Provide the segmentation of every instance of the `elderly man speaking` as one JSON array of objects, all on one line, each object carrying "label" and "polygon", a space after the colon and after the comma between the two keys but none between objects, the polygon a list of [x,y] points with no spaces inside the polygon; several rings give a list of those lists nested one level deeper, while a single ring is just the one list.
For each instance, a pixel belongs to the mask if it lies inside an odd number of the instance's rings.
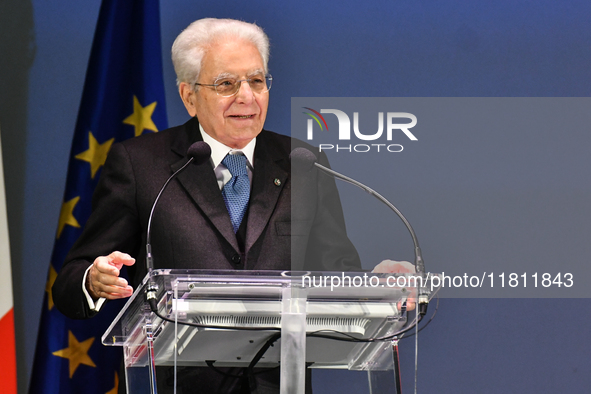
[{"label": "elderly man speaking", "polygon": [[[92,317],[106,300],[129,297],[146,273],[146,233],[151,207],[160,189],[173,172],[187,162],[187,150],[196,141],[205,141],[211,148],[211,157],[203,163],[190,165],[168,186],[153,215],[152,250],[156,268],[194,269],[271,270],[307,269],[338,271],[360,269],[359,257],[346,234],[342,211],[334,181],[324,177],[321,183],[314,175],[305,181],[302,192],[296,192],[289,157],[292,147],[301,146],[314,149],[304,143],[263,129],[269,102],[269,91],[273,80],[267,69],[269,42],[265,33],[256,25],[234,20],[201,19],[193,23],[178,36],[173,45],[172,54],[180,96],[191,118],[186,124],[157,133],[145,135],[112,146],[93,199],[93,212],[81,236],[70,252],[53,287],[54,302],[60,311],[70,318],[80,319]],[[224,374],[205,368],[189,368],[179,381],[179,392],[204,393],[249,393],[248,383],[236,369]],[[279,370],[271,370],[256,375],[260,394],[279,392]],[[158,380],[159,390],[166,392],[166,370]],[[305,206],[292,221],[292,206]],[[127,266],[129,282],[119,276],[123,266]]]}]

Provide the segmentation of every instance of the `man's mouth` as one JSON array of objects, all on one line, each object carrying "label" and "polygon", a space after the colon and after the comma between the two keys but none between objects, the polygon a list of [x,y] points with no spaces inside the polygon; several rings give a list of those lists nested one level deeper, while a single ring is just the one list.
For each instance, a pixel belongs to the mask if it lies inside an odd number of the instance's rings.
[{"label": "man's mouth", "polygon": [[247,119],[252,117],[255,115],[231,115],[231,117],[242,119]]}]

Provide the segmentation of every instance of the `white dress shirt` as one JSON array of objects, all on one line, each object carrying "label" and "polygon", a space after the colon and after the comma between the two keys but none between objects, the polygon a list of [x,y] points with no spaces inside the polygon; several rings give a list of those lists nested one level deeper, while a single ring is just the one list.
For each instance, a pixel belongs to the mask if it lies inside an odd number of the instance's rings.
[{"label": "white dress shirt", "polygon": [[247,160],[247,169],[249,178],[252,186],[252,174],[254,161],[253,159],[256,142],[256,138],[252,139],[244,148],[239,150],[231,148],[223,144],[216,140],[204,131],[201,125],[199,125],[200,130],[203,141],[207,143],[211,148],[212,153],[211,154],[210,163],[212,164],[220,190],[230,180],[232,176],[229,171],[222,162],[227,154],[244,154]]}]

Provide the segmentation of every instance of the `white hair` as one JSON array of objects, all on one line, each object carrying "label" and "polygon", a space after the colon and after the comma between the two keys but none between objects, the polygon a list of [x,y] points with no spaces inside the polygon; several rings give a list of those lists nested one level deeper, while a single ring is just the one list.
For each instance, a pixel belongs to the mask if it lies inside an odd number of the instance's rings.
[{"label": "white hair", "polygon": [[213,43],[221,38],[228,37],[243,39],[252,42],[257,48],[263,60],[265,73],[267,70],[267,65],[269,57],[269,39],[262,29],[255,24],[231,19],[204,18],[192,23],[177,36],[172,47],[172,60],[177,77],[177,85],[182,82],[191,83],[196,82],[200,74],[203,58],[206,52]]}]

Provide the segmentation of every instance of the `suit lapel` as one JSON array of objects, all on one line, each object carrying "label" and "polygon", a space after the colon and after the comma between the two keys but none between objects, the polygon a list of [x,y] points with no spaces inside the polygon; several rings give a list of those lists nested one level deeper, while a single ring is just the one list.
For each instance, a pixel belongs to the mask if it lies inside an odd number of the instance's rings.
[{"label": "suit lapel", "polygon": [[[177,179],[206,217],[210,220],[213,225],[224,237],[234,249],[238,252],[239,248],[234,231],[213,170],[209,161],[198,165],[190,164],[186,169],[177,176]],[[187,160],[186,153],[188,149],[193,142],[202,141],[198,126],[196,119],[193,119],[186,124],[187,128],[187,134],[178,139],[174,144],[172,149],[183,158],[171,165],[171,170],[176,171],[185,164]]]},{"label": "suit lapel", "polygon": [[245,248],[245,252],[247,253],[259,237],[265,228],[274,210],[282,190],[288,178],[288,172],[278,164],[286,159],[276,154],[275,150],[269,145],[261,133],[257,139],[254,158],[254,166],[252,187],[248,215]]}]

